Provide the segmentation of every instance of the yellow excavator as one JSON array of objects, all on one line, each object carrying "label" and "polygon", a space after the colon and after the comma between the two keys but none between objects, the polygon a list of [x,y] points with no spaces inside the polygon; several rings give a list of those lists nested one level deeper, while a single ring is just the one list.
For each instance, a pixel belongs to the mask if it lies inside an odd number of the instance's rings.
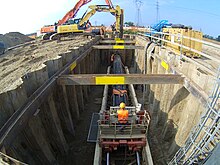
[{"label": "yellow excavator", "polygon": [[[123,24],[124,18],[123,9],[119,8],[121,7],[117,5],[115,8],[108,5],[92,5],[88,8],[92,10],[84,14],[82,18],[71,20],[72,19],[69,20],[65,23],[59,26],[57,26],[57,33],[53,34],[50,38],[52,40],[58,39],[58,38],[63,36],[67,36],[73,33],[88,33],[88,30],[91,26],[91,22],[90,24],[89,19],[97,12],[108,12],[115,16],[116,20],[115,25],[112,26],[113,33],[114,33],[116,37],[121,38],[122,38],[123,34]],[[89,31],[90,33],[97,34],[97,30],[93,31]]]}]

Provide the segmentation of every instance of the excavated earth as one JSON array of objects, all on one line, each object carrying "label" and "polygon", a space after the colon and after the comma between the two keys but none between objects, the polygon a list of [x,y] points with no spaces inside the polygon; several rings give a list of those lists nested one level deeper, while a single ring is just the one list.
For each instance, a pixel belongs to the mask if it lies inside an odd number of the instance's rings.
[{"label": "excavated earth", "polygon": [[6,48],[18,45],[18,44],[22,44],[26,42],[32,41],[34,40],[25,35],[21,33],[17,32],[11,32],[4,34],[5,35],[1,34],[0,35],[0,41],[4,43]]},{"label": "excavated earth", "polygon": [[45,62],[51,59],[55,59],[58,58],[59,54],[66,53],[69,49],[80,46],[82,44],[90,40],[90,39],[86,38],[82,36],[77,36],[67,41],[56,42],[58,41],[36,41],[32,44],[28,44],[14,49],[6,52],[4,55],[0,56],[0,93],[2,93],[8,91],[8,90],[16,88],[17,85],[21,84],[22,80],[21,77],[28,73],[33,71],[39,69],[44,66],[44,62]]},{"label": "excavated earth", "polygon": [[[149,98],[148,106],[144,107],[148,110],[152,109],[152,125],[153,125],[149,131],[151,142],[151,151],[157,165],[158,164],[165,163],[165,161],[169,156],[170,158],[169,151],[173,153],[177,148],[176,142],[180,142],[183,143],[183,139],[187,136],[190,130],[180,126],[185,122],[184,120],[193,115],[200,116],[200,111],[196,112],[197,114],[190,115],[195,112],[193,111],[187,112],[187,109],[190,109],[195,106],[194,110],[201,109],[195,98],[185,89],[181,86],[176,86],[170,91],[171,84],[166,84],[162,92],[161,93],[162,86],[155,86],[151,88],[152,92],[155,96],[152,95],[154,100],[154,104],[162,107],[160,111],[156,114],[153,109]],[[91,39],[82,36],[78,36],[68,40],[59,42],[55,41],[36,41],[31,44],[27,44],[6,52],[4,55],[0,56],[0,94],[15,88],[22,83],[22,76],[24,76],[28,73],[39,69],[43,67],[45,62],[52,59],[56,59],[60,57],[59,55],[86,43]],[[76,130],[76,136],[70,145],[70,151],[66,157],[58,157],[59,161],[63,164],[77,164],[78,161],[82,164],[91,164],[95,145],[86,143],[87,134],[92,112],[98,112],[101,102],[100,102],[103,90],[101,87],[92,87],[92,91],[91,98],[85,106],[86,111],[82,113],[80,119],[77,124],[79,126]],[[219,63],[215,61],[202,58],[198,58],[197,61],[211,69],[218,69]],[[217,49],[204,45],[203,48],[203,52],[211,55],[214,57],[218,58],[220,53]],[[138,88],[137,93],[139,102],[144,102],[142,95],[142,90]],[[187,115],[181,118],[181,112],[185,110]],[[192,126],[196,125],[197,119],[189,124]],[[157,116],[159,116],[161,120],[157,123]],[[177,128],[178,126],[182,129],[177,133]],[[171,104],[170,109],[162,108],[165,107],[169,107],[168,104]],[[177,134],[178,141],[175,141],[175,135]],[[140,58],[140,64],[144,61]],[[170,120],[166,121],[169,115]],[[162,150],[167,152],[165,155]],[[176,122],[180,125],[174,125]],[[167,147],[172,145],[174,147]],[[174,96],[171,96],[173,92]],[[94,103],[97,101],[98,99],[98,103]],[[168,103],[167,100],[171,101]],[[180,143],[178,143],[179,147]]]}]

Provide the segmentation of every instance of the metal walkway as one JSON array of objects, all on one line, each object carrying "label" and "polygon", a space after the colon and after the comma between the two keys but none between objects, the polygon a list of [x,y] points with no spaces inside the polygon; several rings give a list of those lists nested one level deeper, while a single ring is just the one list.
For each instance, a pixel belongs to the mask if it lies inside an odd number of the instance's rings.
[{"label": "metal walkway", "polygon": [[93,113],[92,115],[91,124],[90,122],[90,127],[87,139],[87,142],[97,142],[98,130],[98,122],[100,118],[100,117],[99,113]]},{"label": "metal walkway", "polygon": [[189,136],[184,146],[178,150],[174,157],[169,163],[169,165],[178,164],[202,164],[207,161],[207,160],[211,155],[213,151],[219,142],[220,140],[220,125],[219,121],[220,117],[219,105],[220,89],[219,91],[220,81],[220,67],[219,67],[216,79],[216,84],[215,82],[214,87],[211,95],[207,101],[206,111],[205,111],[200,120],[198,125],[194,127]]}]

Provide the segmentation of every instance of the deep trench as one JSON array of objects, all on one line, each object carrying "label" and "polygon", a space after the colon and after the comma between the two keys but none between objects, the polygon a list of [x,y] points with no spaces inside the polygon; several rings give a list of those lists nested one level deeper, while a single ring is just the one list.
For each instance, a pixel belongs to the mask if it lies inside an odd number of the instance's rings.
[{"label": "deep trench", "polygon": [[[155,164],[165,164],[172,158],[175,153],[184,142],[184,138],[181,139],[181,136],[187,136],[191,128],[195,123],[197,119],[194,119],[197,113],[196,110],[200,108],[198,101],[181,85],[173,85],[169,84],[163,85],[159,84],[153,85],[146,85],[146,91],[143,91],[143,85],[136,85],[135,87],[139,102],[145,106],[143,108],[148,110],[151,115],[151,120],[150,127],[147,138],[149,142],[152,156]],[[78,119],[73,115],[75,130],[75,136],[71,135],[65,125],[65,118],[62,117],[62,111],[57,112],[60,117],[61,126],[69,148],[69,150],[66,155],[60,151],[57,142],[57,138],[49,135],[54,135],[53,129],[50,123],[50,114],[40,111],[39,117],[34,123],[41,119],[42,125],[39,127],[44,127],[45,132],[44,133],[53,153],[59,164],[89,165],[93,164],[93,160],[95,148],[95,144],[86,142],[92,113],[100,111],[104,86],[91,86],[88,94],[88,98],[84,100],[84,110],[81,110],[80,104],[78,104],[80,111],[79,117]],[[30,164],[48,164],[43,155],[36,146],[35,140],[31,138],[30,127],[29,125],[24,131],[22,136],[17,137],[18,143],[14,144],[10,151],[19,159]],[[143,56],[142,52],[131,50],[120,50],[119,53],[121,54],[123,63],[129,67],[131,73],[143,73],[143,67],[141,66],[143,61]],[[100,50],[95,52],[95,55],[99,56],[101,60],[100,61],[97,73],[106,73],[107,68],[110,64],[110,56],[115,51],[105,50]],[[156,59],[150,59],[150,62],[147,67],[147,73],[165,73],[165,72]],[[64,102],[62,96],[60,96],[61,90],[58,86],[54,95],[55,106],[60,107],[59,110],[62,110],[63,103],[59,103],[60,101]],[[51,105],[43,104],[44,110],[50,108]],[[192,119],[195,120],[190,124],[184,123]],[[189,117],[183,116],[187,113],[194,114]],[[21,138],[26,135],[25,139],[28,139],[28,142]],[[143,93],[145,96],[145,100],[143,100]],[[194,108],[195,112],[190,111]],[[72,98],[68,98],[70,102]],[[186,111],[185,114],[181,112]]]}]

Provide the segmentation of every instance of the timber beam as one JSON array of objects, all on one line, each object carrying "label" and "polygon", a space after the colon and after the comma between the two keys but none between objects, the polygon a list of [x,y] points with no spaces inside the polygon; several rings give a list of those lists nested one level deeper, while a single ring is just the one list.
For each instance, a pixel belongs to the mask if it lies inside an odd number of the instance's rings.
[{"label": "timber beam", "polygon": [[95,74],[80,74],[76,75],[63,75],[59,76],[57,81],[59,85],[103,85],[130,84],[183,84],[184,79],[185,78],[180,75],[168,74],[149,74],[147,75],[141,74]]},{"label": "timber beam", "polygon": [[116,50],[121,49],[144,49],[144,46],[140,46],[128,45],[95,45],[94,44],[93,49],[118,49]]}]

